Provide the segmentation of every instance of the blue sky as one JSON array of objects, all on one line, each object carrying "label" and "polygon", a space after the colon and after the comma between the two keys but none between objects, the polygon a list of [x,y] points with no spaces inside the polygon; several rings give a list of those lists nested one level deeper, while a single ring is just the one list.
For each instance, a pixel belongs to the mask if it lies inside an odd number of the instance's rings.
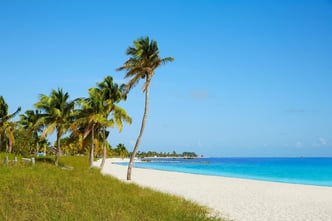
[{"label": "blue sky", "polygon": [[[125,50],[138,37],[147,36],[158,41],[161,57],[173,56],[175,61],[158,69],[151,85],[150,111],[145,132],[140,149],[168,152],[192,151],[209,156],[332,156],[332,1],[328,0],[254,0],[158,1],[74,1],[36,0],[32,1],[0,0],[0,70],[1,80],[0,95],[4,96],[12,112],[20,105],[23,110],[32,109],[40,93],[49,94],[51,90],[60,87],[69,92],[72,99],[87,96],[87,90],[109,74],[119,83],[124,83],[124,73],[115,71],[126,59]],[[131,150],[139,131],[143,110],[144,96],[139,85],[130,94],[127,101],[121,104],[133,119],[133,125],[125,127],[121,135],[113,129],[109,140],[112,145],[123,143]]]}]

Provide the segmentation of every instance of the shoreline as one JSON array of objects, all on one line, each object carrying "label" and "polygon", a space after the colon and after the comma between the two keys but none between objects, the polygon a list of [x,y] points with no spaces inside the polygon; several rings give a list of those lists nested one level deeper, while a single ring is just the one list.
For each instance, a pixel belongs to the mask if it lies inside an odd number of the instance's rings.
[{"label": "shoreline", "polygon": [[[175,172],[138,168],[133,167],[132,182],[143,187],[148,187],[163,192],[173,194],[207,207],[213,209],[213,213],[220,214],[221,217],[237,221],[248,220],[282,220],[286,221],[297,220],[332,220],[332,187],[284,183],[236,178],[213,176]],[[126,177],[127,167],[113,163],[118,162],[128,162],[128,160],[114,159],[108,159],[101,174],[110,175],[122,181],[127,182]],[[101,162],[95,162],[94,165],[99,166]]]}]

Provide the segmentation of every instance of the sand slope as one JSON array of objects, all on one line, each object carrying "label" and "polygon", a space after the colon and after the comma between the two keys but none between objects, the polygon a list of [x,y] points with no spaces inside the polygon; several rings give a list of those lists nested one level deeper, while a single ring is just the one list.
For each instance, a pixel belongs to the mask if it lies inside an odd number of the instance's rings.
[{"label": "sand slope", "polygon": [[[188,174],[184,173],[162,171],[146,169],[134,168],[132,172],[132,182],[145,187],[150,187],[157,190],[174,194],[199,203],[213,209],[222,216],[237,221],[258,221],[262,220],[271,221],[293,221],[297,220],[328,221],[332,221],[332,188],[315,186],[290,184],[221,177]],[[111,175],[121,180],[125,181],[127,167],[111,163],[113,159],[108,159],[101,173]],[[101,163],[96,161],[95,166]]]}]

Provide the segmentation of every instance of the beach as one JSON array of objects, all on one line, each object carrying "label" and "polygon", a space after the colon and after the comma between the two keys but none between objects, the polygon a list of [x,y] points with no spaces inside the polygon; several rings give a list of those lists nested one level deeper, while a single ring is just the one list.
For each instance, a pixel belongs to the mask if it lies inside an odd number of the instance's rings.
[{"label": "beach", "polygon": [[[176,195],[210,208],[212,214],[217,214],[224,218],[237,221],[280,220],[287,221],[304,220],[327,221],[332,220],[332,187],[327,187],[271,182],[214,176],[198,175],[185,173],[161,171],[149,169],[133,168],[132,173],[132,182],[141,186]],[[110,175],[127,183],[126,178],[127,167],[115,163],[124,161],[120,159],[107,159],[105,166],[101,172],[106,175]],[[101,161],[96,161],[94,165],[99,166]]]}]

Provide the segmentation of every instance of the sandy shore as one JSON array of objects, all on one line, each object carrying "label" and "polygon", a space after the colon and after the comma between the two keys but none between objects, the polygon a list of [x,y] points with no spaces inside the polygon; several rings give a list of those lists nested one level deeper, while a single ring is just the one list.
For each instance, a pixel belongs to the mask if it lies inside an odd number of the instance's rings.
[{"label": "sandy shore", "polygon": [[[217,213],[226,218],[237,221],[260,221],[264,220],[269,221],[294,221],[299,220],[332,221],[332,187],[325,187],[279,183],[232,178],[210,176],[153,170],[147,169],[133,168],[131,181],[141,186],[148,187],[161,191],[177,195],[211,208]],[[108,159],[101,173],[111,175],[121,180],[125,181],[126,177],[127,167],[111,163],[115,160]],[[95,165],[100,165],[100,162],[96,162]]]}]

